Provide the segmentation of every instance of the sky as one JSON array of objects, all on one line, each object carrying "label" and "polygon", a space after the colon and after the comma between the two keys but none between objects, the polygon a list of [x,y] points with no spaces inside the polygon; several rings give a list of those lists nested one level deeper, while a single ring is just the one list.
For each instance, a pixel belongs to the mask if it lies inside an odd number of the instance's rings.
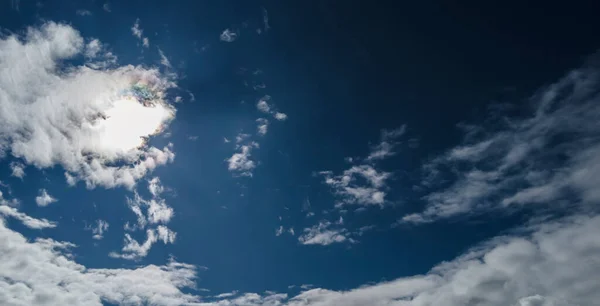
[{"label": "sky", "polygon": [[439,0],[414,3],[343,1],[48,1],[10,0],[0,5],[0,305],[164,305],[245,306],[480,305],[549,306],[596,305],[600,297],[600,188],[600,76],[598,4],[541,2],[528,8],[515,0],[495,4],[476,2],[462,8]]}]

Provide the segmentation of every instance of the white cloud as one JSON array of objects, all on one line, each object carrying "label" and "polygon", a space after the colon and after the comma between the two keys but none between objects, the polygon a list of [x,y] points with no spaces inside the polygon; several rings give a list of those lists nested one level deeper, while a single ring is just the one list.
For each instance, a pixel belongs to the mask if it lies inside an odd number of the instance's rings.
[{"label": "white cloud", "polygon": [[258,145],[253,142],[247,145],[242,145],[238,147],[239,152],[235,153],[227,160],[228,164],[228,170],[232,172],[236,173],[241,176],[247,176],[252,177],[252,172],[256,166],[256,163],[250,159],[252,149]]},{"label": "white cloud", "polygon": [[220,299],[226,298],[234,296],[238,294],[238,291],[231,291],[233,292],[222,293],[215,296],[215,298]]},{"label": "white cloud", "polygon": [[228,42],[232,42],[236,40],[239,34],[229,29],[225,29],[221,34],[220,36],[220,40],[223,41]]},{"label": "white cloud", "polygon": [[346,170],[341,175],[335,175],[330,171],[323,171],[319,173],[325,177],[324,183],[332,188],[334,193],[341,198],[341,204],[376,205],[382,205],[385,203],[386,187],[386,181],[391,175],[390,173],[378,171],[371,165],[358,165]]},{"label": "white cloud", "polygon": [[260,99],[259,100],[256,105],[257,109],[262,112],[265,113],[270,113],[271,109],[271,108],[268,102],[270,100],[270,96],[266,95]]},{"label": "white cloud", "polygon": [[108,3],[104,3],[103,8],[103,10],[107,12],[111,12],[110,4],[107,2]]},{"label": "white cloud", "polygon": [[224,144],[225,143],[229,143],[231,141],[225,137],[223,139]]},{"label": "white cloud", "polygon": [[258,134],[263,136],[267,134],[269,121],[268,120],[263,118],[260,118],[255,121],[258,123],[257,130]]},{"label": "white cloud", "polygon": [[165,66],[167,68],[172,68],[172,66],[170,62],[163,52],[159,47],[158,50],[161,59],[160,61],[161,65]]},{"label": "white cloud", "polygon": [[288,116],[284,113],[279,112],[275,110],[273,105],[268,102],[272,99],[269,95],[266,95],[259,99],[259,100],[256,105],[257,109],[261,112],[265,113],[270,114],[277,120],[280,121],[284,121],[286,120]]},{"label": "white cloud", "polygon": [[11,175],[18,178],[23,179],[25,175],[25,170],[24,172],[25,165],[21,164],[23,163],[15,162],[11,162],[10,166],[11,170]]},{"label": "white cloud", "polygon": [[[425,178],[422,185],[433,190],[423,198],[428,204],[423,212],[405,216],[403,222],[428,222],[463,214],[479,213],[492,210],[510,212],[523,206],[535,204],[544,208],[561,209],[560,201],[568,199],[568,204],[589,203],[593,199],[600,200],[600,195],[595,184],[600,178],[599,156],[600,150],[600,124],[597,119],[600,114],[599,100],[595,90],[600,84],[597,67],[585,67],[571,72],[557,83],[542,89],[532,99],[533,113],[524,118],[493,118],[486,120],[497,123],[492,128],[474,127],[467,129],[465,139],[462,144],[435,158],[424,166]],[[437,188],[449,180],[454,182],[448,187]],[[574,196],[577,201],[571,201]]]},{"label": "white cloud", "polygon": [[[143,46],[147,48],[149,47],[149,40],[148,38],[143,36],[143,30],[140,26],[140,21],[138,17],[135,22],[131,29],[133,35],[141,41]],[[161,57],[165,57],[164,56],[160,50],[159,48],[159,51],[161,55]]]},{"label": "white cloud", "polygon": [[280,121],[285,121],[287,119],[287,115],[285,113],[277,112],[274,115],[275,119],[279,120]]},{"label": "white cloud", "polygon": [[120,258],[130,260],[138,260],[146,256],[154,243],[161,241],[165,244],[170,243],[174,243],[177,234],[175,233],[163,225],[159,225],[156,229],[146,229],[146,239],[141,245],[139,242],[132,238],[130,234],[126,233],[124,240],[124,245],[121,250],[121,253],[111,252],[108,256],[115,258]]},{"label": "white cloud", "polygon": [[[57,225],[55,222],[49,221],[46,219],[37,219],[29,216],[23,213],[18,211],[15,207],[11,207],[6,205],[0,205],[0,214],[6,216],[14,218],[22,222],[26,226],[32,229],[36,229],[53,228]],[[0,222],[4,222],[3,221],[0,217]],[[2,200],[1,195],[0,196],[0,200]],[[2,249],[0,246],[0,252]]]},{"label": "white cloud", "polygon": [[307,245],[312,245],[316,244],[326,246],[335,243],[341,243],[347,241],[352,241],[352,239],[347,237],[347,231],[344,229],[331,229],[332,222],[326,221],[321,221],[316,225],[310,228],[305,228],[303,234],[297,238],[302,244]]},{"label": "white cloud", "polygon": [[91,230],[93,234],[93,239],[99,240],[103,238],[103,236],[104,232],[108,230],[109,224],[109,223],[103,220],[96,220],[96,222],[95,226],[91,228]]},{"label": "white cloud", "polygon": [[283,226],[278,226],[280,227],[276,229],[276,234],[274,235],[278,236],[282,235],[282,234],[284,230]]},{"label": "white cloud", "polygon": [[48,193],[46,189],[41,189],[39,190],[39,194],[40,195],[36,196],[35,200],[38,206],[42,206],[43,207],[55,202],[57,202],[57,199],[56,199],[49,194]]},{"label": "white cloud", "polygon": [[67,250],[75,245],[48,239],[38,239],[30,241],[20,234],[5,227],[4,222],[0,221],[0,241],[4,241],[0,246],[0,251],[3,255],[0,264],[0,305],[89,305],[102,306],[104,301],[113,304],[139,305],[146,304],[172,306],[198,302],[200,298],[181,292],[182,287],[193,287],[196,271],[194,266],[172,261],[163,266],[148,265],[134,269],[89,269],[73,261]]},{"label": "white cloud", "polygon": [[164,188],[160,181],[161,180],[157,177],[155,177],[148,181],[148,189],[150,193],[151,193],[153,197],[158,197],[164,190]]},{"label": "white cloud", "polygon": [[68,66],[69,60],[82,55],[87,49],[80,34],[70,26],[48,22],[37,28],[29,28],[26,35],[21,39],[14,35],[5,36],[0,41],[0,48],[4,55],[0,60],[0,105],[3,110],[0,114],[0,150],[8,152],[28,164],[44,169],[60,164],[72,175],[85,182],[89,188],[101,185],[107,187],[124,186],[132,188],[136,181],[159,165],[172,161],[174,156],[169,146],[162,150],[147,146],[145,139],[159,132],[175,116],[175,109],[163,100],[164,91],[175,85],[161,76],[158,70],[132,66],[116,67],[109,69],[92,69],[87,66]]},{"label": "white cloud", "polygon": [[381,139],[380,143],[372,148],[372,150],[367,158],[367,160],[371,161],[376,160],[381,160],[396,154],[393,150],[398,143],[395,139],[403,135],[406,129],[406,125],[404,125],[399,128],[392,130],[383,130],[381,133]]},{"label": "white cloud", "polygon": [[[164,199],[160,197],[160,193],[165,189],[160,183],[159,178],[154,178],[148,182],[148,189],[153,196],[150,200],[143,199],[136,191],[133,198],[127,198],[127,202],[130,208],[138,218],[137,224],[140,229],[145,227],[148,224],[168,224],[174,215],[174,209],[168,205]],[[143,209],[147,212],[144,214]]]}]

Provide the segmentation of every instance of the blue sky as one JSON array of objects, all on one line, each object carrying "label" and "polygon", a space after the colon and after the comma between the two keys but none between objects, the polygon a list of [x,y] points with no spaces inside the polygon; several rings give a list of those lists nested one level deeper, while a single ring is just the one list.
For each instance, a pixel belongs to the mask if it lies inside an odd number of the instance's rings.
[{"label": "blue sky", "polygon": [[594,305],[599,298],[597,277],[600,270],[600,217],[598,213],[600,169],[599,81],[596,4],[564,6],[550,3],[529,10],[519,4],[452,6],[434,1],[397,6],[354,2],[206,1],[45,1],[8,1],[0,12],[0,242],[0,305],[285,305],[289,306],[380,305]]}]

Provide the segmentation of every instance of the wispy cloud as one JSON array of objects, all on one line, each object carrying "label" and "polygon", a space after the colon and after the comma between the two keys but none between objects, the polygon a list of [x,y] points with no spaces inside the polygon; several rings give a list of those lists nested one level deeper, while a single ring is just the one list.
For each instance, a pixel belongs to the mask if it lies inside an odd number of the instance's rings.
[{"label": "wispy cloud", "polygon": [[104,220],[100,220],[96,220],[95,224],[93,226],[87,227],[86,228],[87,230],[91,230],[93,235],[92,239],[101,240],[104,236],[104,232],[108,231],[109,223]]},{"label": "wispy cloud", "polygon": [[348,237],[348,233],[346,229],[340,228],[334,228],[332,223],[328,221],[322,221],[310,228],[305,228],[302,235],[298,239],[302,244],[307,245],[321,245],[326,246],[335,243],[349,242],[353,242],[353,239]]},{"label": "wispy cloud", "polygon": [[399,128],[392,130],[382,130],[381,135],[381,139],[380,143],[373,147],[372,150],[367,158],[368,161],[381,160],[396,154],[393,150],[398,143],[396,139],[404,134],[406,129],[405,124]]},{"label": "wispy cloud", "polygon": [[226,42],[232,42],[236,40],[238,36],[238,33],[229,29],[225,29],[220,35],[220,40]]},{"label": "wispy cloud", "polygon": [[[18,211],[17,208],[5,205],[0,205],[0,215],[14,218],[20,221],[27,227],[33,229],[38,229],[53,228],[58,225],[54,222],[50,221],[46,219],[37,219],[27,215],[27,214]],[[4,221],[0,217],[0,223]]]},{"label": "wispy cloud", "polygon": [[[148,38],[143,36],[143,29],[141,29],[140,24],[140,20],[138,17],[135,22],[131,29],[133,35],[141,41],[143,46],[147,48],[149,47],[149,40]],[[161,55],[161,57],[165,57],[164,56],[160,50],[159,48],[159,51]]]},{"label": "wispy cloud", "polygon": [[[425,178],[422,185],[432,191],[424,197],[427,206],[423,212],[404,216],[403,222],[427,222],[442,218],[491,210],[511,211],[525,205],[535,204],[559,209],[561,201],[574,196],[579,203],[588,203],[592,200],[600,200],[600,196],[593,182],[600,180],[600,130],[600,105],[598,98],[599,78],[596,67],[584,67],[570,73],[558,82],[541,90],[530,99],[534,112],[525,118],[492,117],[493,127],[470,126],[467,130],[464,143],[435,158],[424,166]],[[447,187],[442,184],[453,177],[453,183]]]},{"label": "wispy cloud", "polygon": [[80,9],[76,11],[76,14],[79,16],[89,16],[93,14],[88,10],[82,9]]}]

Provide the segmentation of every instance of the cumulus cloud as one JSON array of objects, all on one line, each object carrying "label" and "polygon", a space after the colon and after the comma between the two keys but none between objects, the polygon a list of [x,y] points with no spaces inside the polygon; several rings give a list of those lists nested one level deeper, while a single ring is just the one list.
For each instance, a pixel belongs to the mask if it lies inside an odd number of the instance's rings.
[{"label": "cumulus cloud", "polygon": [[225,29],[220,35],[220,40],[226,42],[232,42],[236,40],[238,36],[238,33],[229,29]]},{"label": "cumulus cloud", "polygon": [[[252,142],[245,145],[238,145],[238,152],[233,154],[230,158],[226,160],[228,163],[228,170],[235,173],[236,175],[252,177],[252,172],[256,166],[256,163],[250,159],[253,148],[257,148],[258,144],[256,142]],[[238,140],[240,137],[238,134]]]},{"label": "cumulus cloud", "polygon": [[18,178],[23,179],[25,175],[25,170],[24,172],[25,165],[21,164],[23,163],[15,162],[11,162],[10,166],[11,170],[11,175]]},{"label": "cumulus cloud", "polygon": [[276,120],[280,121],[284,121],[286,120],[288,116],[284,113],[279,112],[274,109],[275,107],[271,104],[270,103],[271,98],[268,94],[260,98],[256,105],[256,108],[261,112],[272,115]]},{"label": "cumulus cloud", "polygon": [[268,120],[263,118],[260,118],[255,121],[258,123],[257,129],[257,133],[262,136],[266,135],[268,128],[269,121]]},{"label": "cumulus cloud", "polygon": [[35,199],[37,205],[42,207],[47,206],[52,203],[57,202],[57,199],[53,197],[49,194],[48,193],[46,189],[40,189],[39,192],[39,194]]},{"label": "cumulus cloud", "polygon": [[[435,158],[424,166],[425,178],[422,185],[433,190],[423,198],[428,204],[423,212],[407,215],[402,219],[406,222],[429,222],[437,219],[492,210],[511,211],[525,205],[531,205],[561,209],[559,203],[566,199],[569,204],[584,203],[600,199],[600,195],[594,183],[600,179],[600,140],[600,123],[597,119],[600,115],[600,103],[598,92],[600,85],[599,70],[596,63],[571,72],[558,82],[540,90],[530,99],[533,112],[524,118],[493,116],[487,121],[495,123],[490,127],[467,126],[464,143]],[[443,185],[450,177],[454,183],[448,186]],[[575,202],[571,201],[572,196],[576,198]]]},{"label": "cumulus cloud", "polygon": [[322,221],[310,228],[305,228],[303,234],[297,238],[302,244],[307,245],[321,245],[326,246],[335,243],[341,243],[347,241],[353,242],[353,239],[347,237],[347,230],[341,228],[335,229],[330,227],[334,224],[328,221]]},{"label": "cumulus cloud", "polygon": [[363,164],[365,165],[353,166],[339,175],[335,175],[330,171],[323,171],[319,173],[325,178],[324,183],[332,188],[333,192],[340,198],[340,205],[347,204],[370,205],[382,205],[385,203],[386,187],[386,181],[392,174],[378,170],[371,165]]},{"label": "cumulus cloud", "polygon": [[165,90],[174,86],[172,82],[162,77],[158,70],[129,66],[104,68],[100,69],[93,65],[73,66],[69,62],[97,47],[84,44],[84,40],[76,30],[69,25],[47,22],[39,28],[29,28],[24,36],[11,35],[0,38],[0,49],[3,55],[0,59],[0,105],[3,110],[0,114],[0,151],[6,152],[37,168],[48,168],[59,164],[73,177],[83,181],[90,188],[100,185],[107,187],[124,186],[132,188],[138,180],[157,167],[173,160],[174,156],[170,146],[160,149],[148,146],[145,139],[157,133],[174,118],[175,109],[163,99]]},{"label": "cumulus cloud", "polygon": [[4,241],[0,247],[4,259],[0,263],[0,305],[94,305],[101,306],[105,303],[133,305],[181,305],[194,302],[199,302],[199,298],[181,291],[185,287],[193,287],[196,271],[194,266],[172,261],[163,266],[150,265],[134,269],[89,269],[73,261],[69,252],[73,244],[46,239],[29,240],[20,234],[5,227],[4,221],[0,220],[0,241]]}]

